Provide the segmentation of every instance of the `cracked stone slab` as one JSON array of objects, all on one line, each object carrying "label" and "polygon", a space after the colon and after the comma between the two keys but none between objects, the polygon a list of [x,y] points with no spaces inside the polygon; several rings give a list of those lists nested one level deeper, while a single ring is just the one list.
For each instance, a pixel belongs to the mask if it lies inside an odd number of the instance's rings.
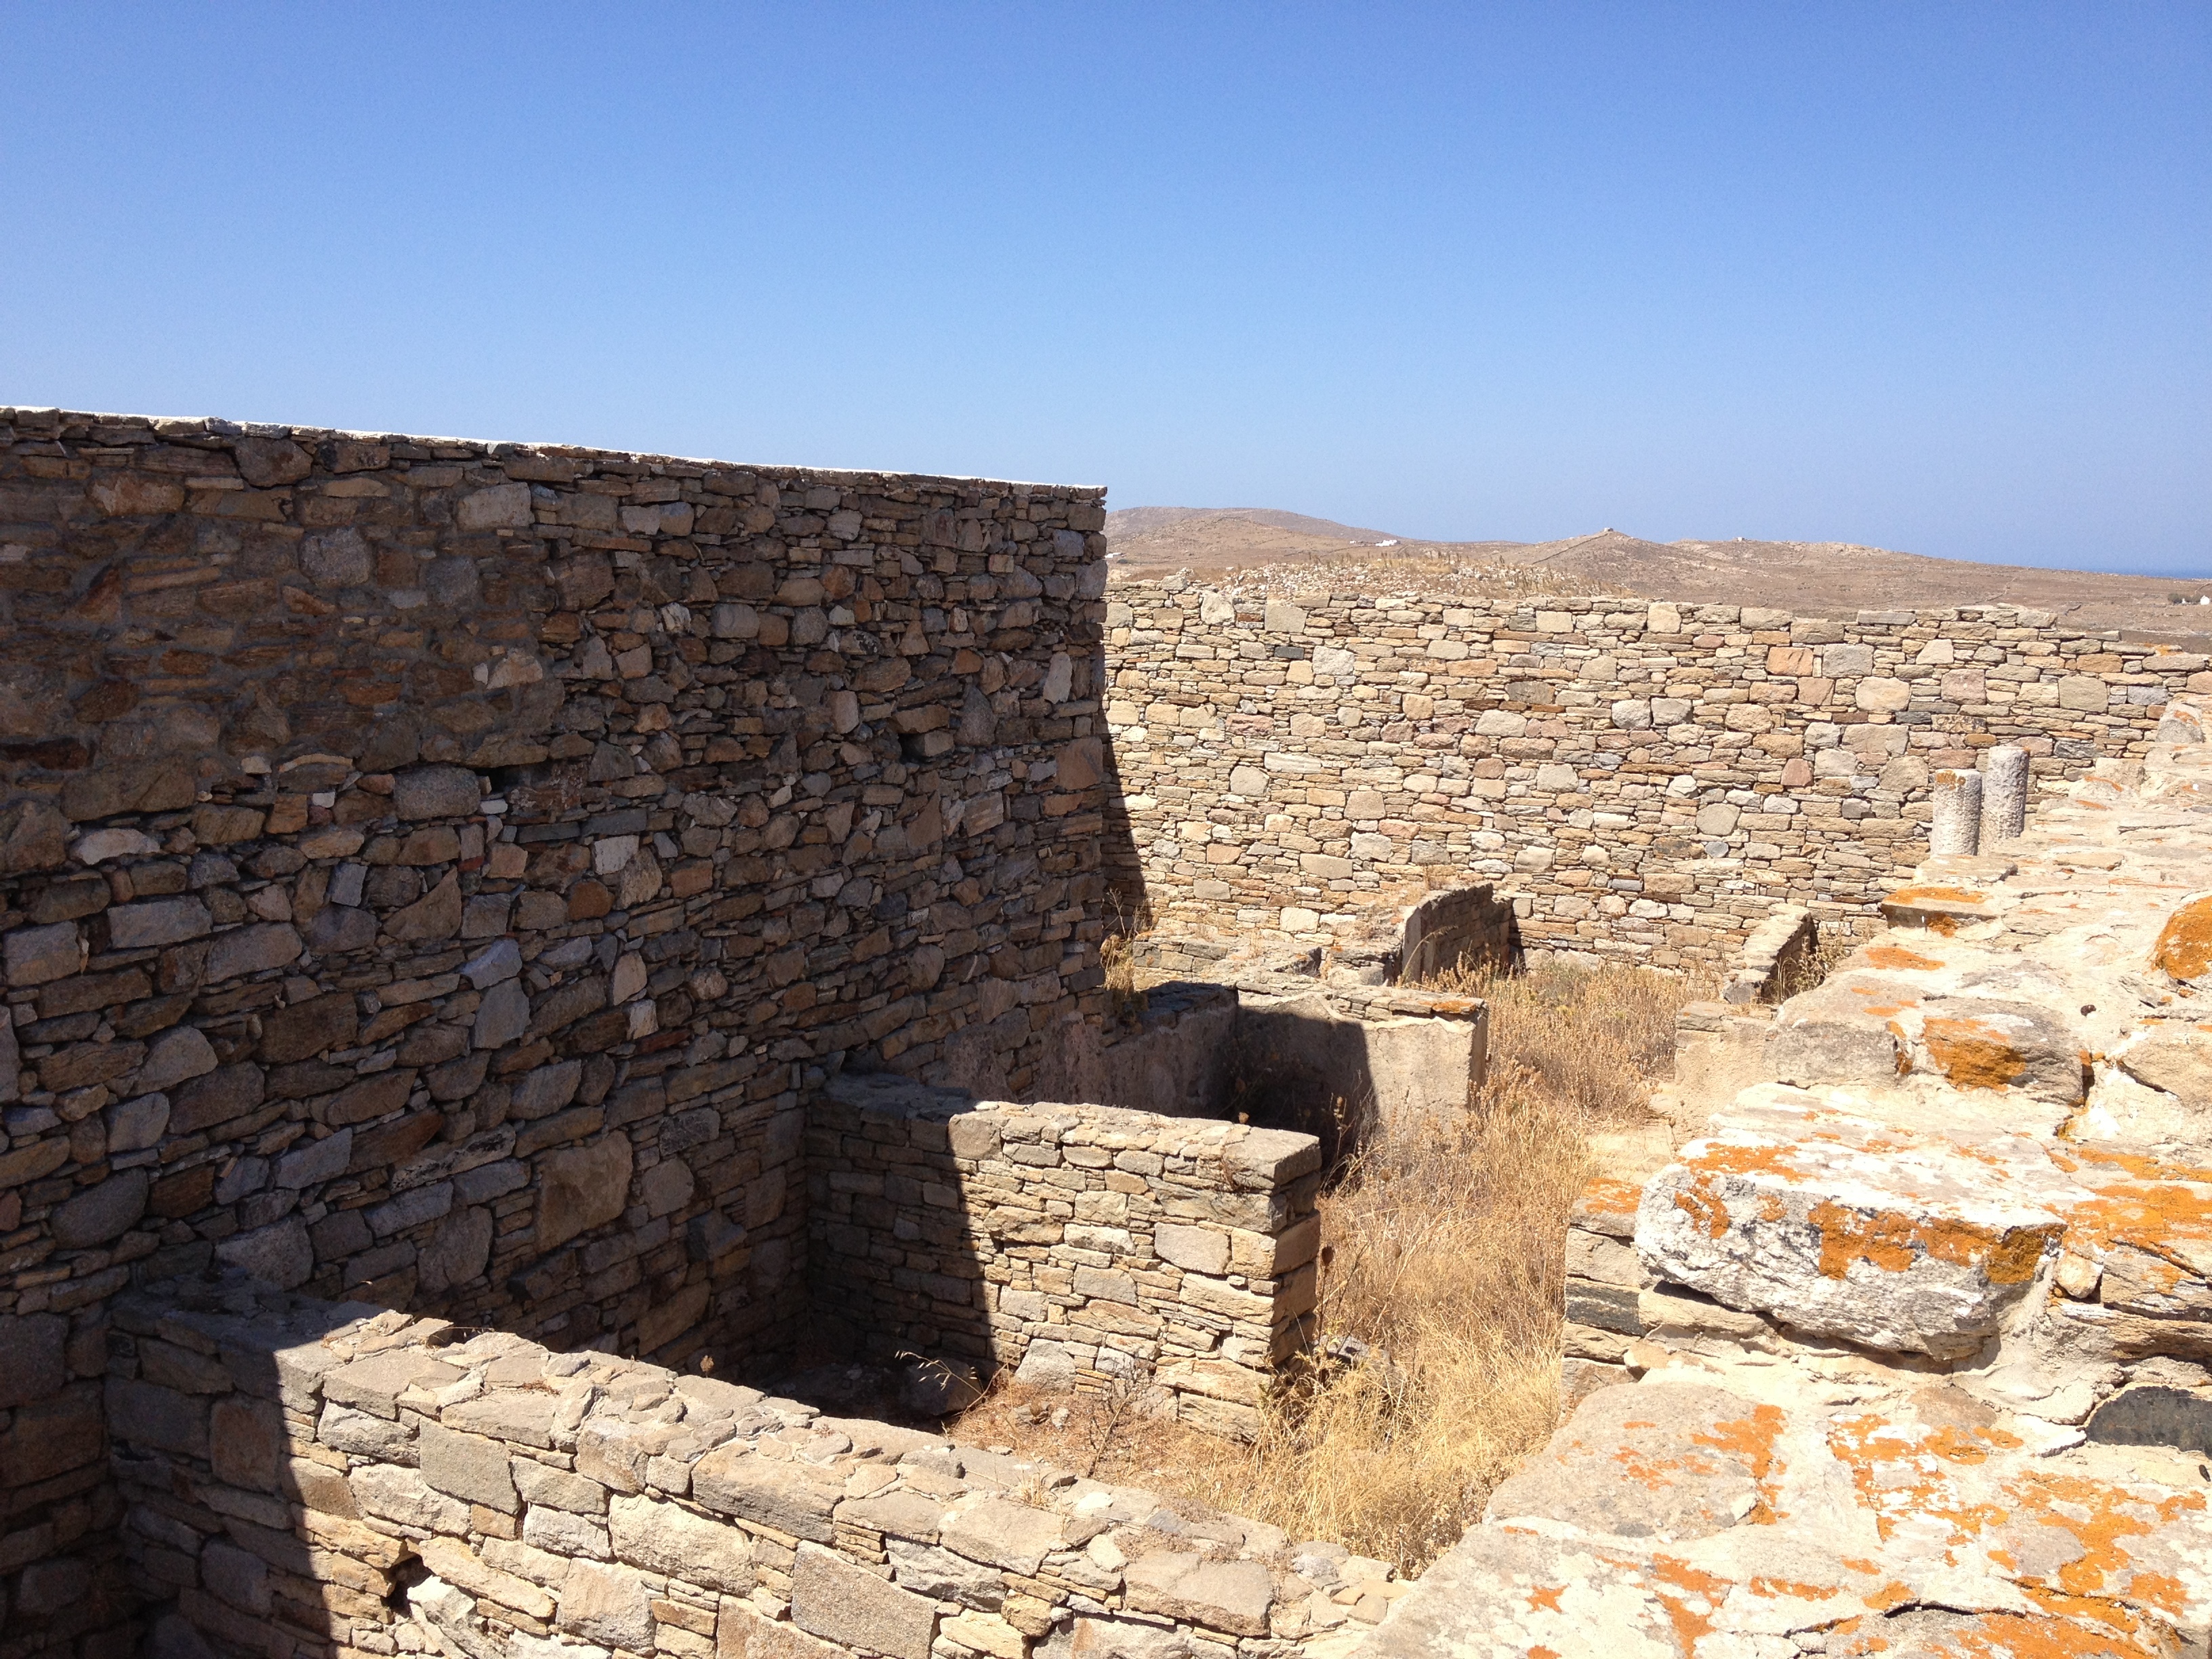
[{"label": "cracked stone slab", "polygon": [[1823,1097],[1777,1085],[1748,1089],[1645,1187],[1638,1213],[1637,1249],[1648,1269],[1740,1310],[1763,1312],[1801,1330],[1881,1350],[1955,1356],[1975,1352],[2027,1293],[2064,1230],[2059,1205],[2081,1195],[2036,1142],[2022,1136],[1964,1131],[1950,1135],[1906,1128],[1844,1109],[1857,1103],[1838,1091]]}]

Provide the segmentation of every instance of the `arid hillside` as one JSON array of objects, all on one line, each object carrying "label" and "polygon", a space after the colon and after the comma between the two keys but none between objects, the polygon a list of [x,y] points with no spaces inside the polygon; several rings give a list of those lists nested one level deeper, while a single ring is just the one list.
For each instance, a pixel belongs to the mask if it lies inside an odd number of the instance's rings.
[{"label": "arid hillside", "polygon": [[2212,606],[2196,605],[2212,581],[1967,562],[1843,543],[1734,540],[1656,543],[1608,528],[1591,535],[1547,543],[1423,541],[1276,510],[1136,507],[1109,514],[1107,529],[1115,577],[1158,576],[1182,568],[1209,579],[1233,571],[1269,589],[1371,587],[1498,596],[1520,592],[1610,593],[1694,602],[1767,605],[1806,616],[1899,607],[2006,604],[2063,613],[2091,628],[2186,635],[2212,630]]}]

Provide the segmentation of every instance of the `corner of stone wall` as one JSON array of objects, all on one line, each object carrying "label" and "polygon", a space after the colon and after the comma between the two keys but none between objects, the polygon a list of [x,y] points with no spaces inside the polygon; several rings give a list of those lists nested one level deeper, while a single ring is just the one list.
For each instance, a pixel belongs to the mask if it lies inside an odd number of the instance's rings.
[{"label": "corner of stone wall", "polygon": [[1274,1365],[1304,1346],[1317,1291],[1319,1144],[1310,1135],[1097,1105],[998,1103],[878,1073],[836,1079],[817,1100],[811,1121],[811,1261],[817,1306],[845,1320],[855,1345],[870,1351],[957,1354],[1042,1385],[1091,1388],[1149,1380],[1172,1393],[1182,1419],[1231,1433],[1250,1434]]}]

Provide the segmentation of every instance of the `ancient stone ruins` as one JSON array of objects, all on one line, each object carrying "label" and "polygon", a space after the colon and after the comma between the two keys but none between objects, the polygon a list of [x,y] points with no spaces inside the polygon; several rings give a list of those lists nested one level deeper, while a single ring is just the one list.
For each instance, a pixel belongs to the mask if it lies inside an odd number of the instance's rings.
[{"label": "ancient stone ruins", "polygon": [[[1495,611],[1346,595],[1265,602],[1173,581],[1106,590],[1101,490],[758,467],[533,446],[0,409],[0,1656],[830,1659],[1330,1659],[1382,1654],[2179,1654],[2212,1634],[2212,766],[2206,660],[2000,608],[1826,619],[1590,599]],[[1276,1369],[1316,1340],[1321,1182],[1363,1121],[1465,1111],[1485,1059],[1484,1006],[1407,983],[1435,969],[1553,949],[1721,973],[1724,996],[1684,1014],[1664,1134],[1612,1149],[1570,1232],[1560,1429],[1455,1550],[1410,1587],[1337,1547],[754,1387],[812,1353],[1011,1369],[1044,1388],[1123,1387],[1202,1429],[1249,1435]],[[1146,917],[1146,962],[1175,977],[1133,1009],[1109,988],[1101,944]]]}]

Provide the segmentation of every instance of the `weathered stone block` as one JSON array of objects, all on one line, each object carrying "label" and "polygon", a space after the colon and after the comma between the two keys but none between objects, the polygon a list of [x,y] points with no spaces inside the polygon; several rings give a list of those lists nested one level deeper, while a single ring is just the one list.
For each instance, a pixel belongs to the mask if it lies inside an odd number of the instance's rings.
[{"label": "weathered stone block", "polygon": [[792,1616],[800,1629],[841,1645],[897,1659],[929,1659],[936,1631],[936,1608],[933,1602],[899,1589],[817,1544],[801,1544],[792,1577]]},{"label": "weathered stone block", "polygon": [[735,1525],[703,1517],[677,1504],[641,1496],[616,1498],[610,1505],[608,1522],[616,1555],[625,1563],[732,1595],[749,1595],[757,1583],[750,1537]]},{"label": "weathered stone block", "polygon": [[1125,1570],[1126,1594],[1132,1610],[1159,1613],[1238,1636],[1264,1636],[1268,1629],[1268,1614],[1273,1601],[1273,1583],[1265,1566],[1250,1560],[1213,1562],[1198,1555],[1164,1551],[1133,1560]]},{"label": "weathered stone block", "polygon": [[1063,1518],[1052,1512],[998,1498],[985,1498],[947,1510],[939,1522],[939,1537],[944,1547],[967,1557],[1029,1576],[1037,1573],[1046,1556],[1066,1547]]},{"label": "weathered stone block", "polygon": [[788,1534],[826,1543],[833,1540],[832,1515],[842,1494],[842,1485],[812,1469],[760,1456],[740,1445],[710,1451],[692,1467],[692,1496],[704,1508],[757,1522]]},{"label": "weathered stone block", "polygon": [[436,1491],[506,1513],[514,1514],[520,1506],[508,1468],[508,1454],[503,1442],[483,1436],[459,1432],[439,1425],[426,1424],[420,1431],[418,1447],[419,1466],[424,1481]]}]

